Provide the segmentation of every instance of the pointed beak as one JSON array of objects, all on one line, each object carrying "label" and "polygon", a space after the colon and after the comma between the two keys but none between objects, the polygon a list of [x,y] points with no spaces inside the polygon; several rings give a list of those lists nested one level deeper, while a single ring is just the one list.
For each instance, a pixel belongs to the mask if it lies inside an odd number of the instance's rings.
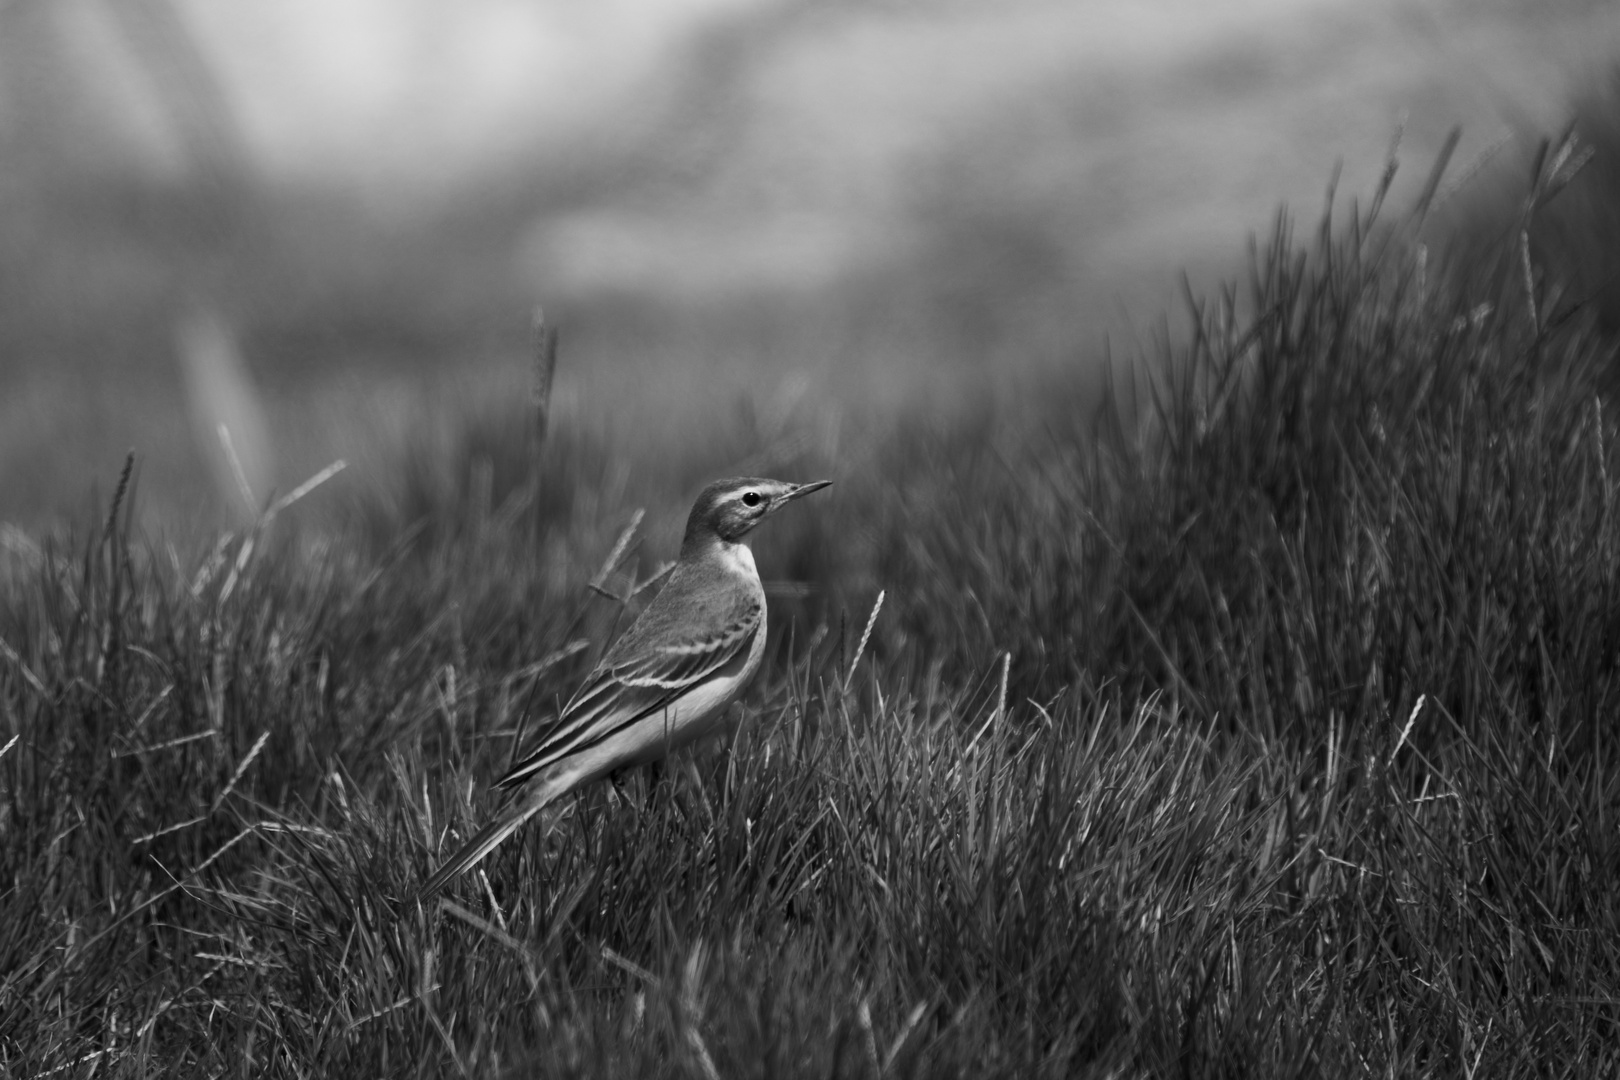
[{"label": "pointed beak", "polygon": [[794,487],[781,496],[778,501],[779,505],[795,500],[831,485],[833,481],[829,480],[822,480],[799,485]]}]

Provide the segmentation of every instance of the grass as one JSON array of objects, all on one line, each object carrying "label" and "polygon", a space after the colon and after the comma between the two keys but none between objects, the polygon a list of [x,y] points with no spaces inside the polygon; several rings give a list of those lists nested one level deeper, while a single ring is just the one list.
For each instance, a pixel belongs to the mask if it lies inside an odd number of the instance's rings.
[{"label": "grass", "polygon": [[[333,534],[269,520],[191,552],[133,534],[127,472],[106,512],[73,536],[9,536],[0,582],[0,1068],[12,1075],[1246,1076],[1594,1076],[1620,1071],[1620,762],[1616,755],[1620,461],[1614,410],[1601,393],[1613,345],[1588,319],[1527,320],[1523,305],[1485,305],[1399,227],[1378,225],[1381,197],[1302,243],[1282,220],[1245,285],[1194,305],[1195,333],[1142,362],[1151,378],[1114,391],[1100,419],[1066,386],[971,430],[907,424],[830,463],[805,443],[772,465],[796,477],[833,465],[841,482],[824,503],[762,529],[758,559],[776,588],[772,654],[730,737],[615,791],[590,790],[517,838],[427,909],[408,899],[442,854],[490,810],[485,785],[511,756],[527,721],[571,688],[624,614],[617,600],[650,578],[669,542],[619,543],[639,503],[654,522],[681,512],[668,489],[645,500],[603,443],[554,424],[545,466],[523,478],[523,422],[498,422],[458,443],[479,483],[466,496],[431,460]],[[695,483],[696,458],[652,469],[662,485]]]}]

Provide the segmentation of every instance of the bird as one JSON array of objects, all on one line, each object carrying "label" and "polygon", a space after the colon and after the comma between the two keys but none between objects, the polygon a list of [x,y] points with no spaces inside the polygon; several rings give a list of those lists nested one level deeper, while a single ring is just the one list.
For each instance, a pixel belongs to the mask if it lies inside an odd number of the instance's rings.
[{"label": "bird", "polygon": [[677,562],[663,588],[608,650],[557,715],[538,729],[531,748],[495,785],[503,790],[520,789],[504,808],[435,871],[417,893],[423,900],[474,866],[549,803],[594,780],[661,759],[717,730],[729,704],[742,692],[760,666],[767,635],[765,594],[746,536],[766,518],[793,501],[831,485],[830,479],[802,484],[759,478],[732,478],[710,483],[697,497],[688,518]]}]

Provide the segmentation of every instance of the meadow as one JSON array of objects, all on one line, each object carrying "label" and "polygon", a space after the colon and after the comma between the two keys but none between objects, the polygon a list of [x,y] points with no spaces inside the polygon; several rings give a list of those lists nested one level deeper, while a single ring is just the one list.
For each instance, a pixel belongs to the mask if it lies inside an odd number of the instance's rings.
[{"label": "meadow", "polygon": [[[395,488],[316,528],[285,498],[248,526],[192,544],[139,529],[140,466],[107,479],[100,507],[70,531],[8,534],[0,585],[0,1067],[14,1076],[850,1076],[1593,1076],[1620,1073],[1620,765],[1612,719],[1620,706],[1620,474],[1610,335],[1525,238],[1585,160],[1570,143],[1548,146],[1498,245],[1453,264],[1421,240],[1434,182],[1413,211],[1345,201],[1304,236],[1284,216],[1228,289],[1189,301],[1190,334],[1166,334],[1102,393],[1055,375],[1039,392],[964,418],[917,415],[830,441],[793,411],[632,470],[611,437],[522,400],[401,462]],[[425,875],[495,804],[484,788],[652,589],[689,495],[718,461],[837,486],[761,531],[756,547],[772,596],[772,649],[726,740],[559,807],[430,904],[411,899]]]}]

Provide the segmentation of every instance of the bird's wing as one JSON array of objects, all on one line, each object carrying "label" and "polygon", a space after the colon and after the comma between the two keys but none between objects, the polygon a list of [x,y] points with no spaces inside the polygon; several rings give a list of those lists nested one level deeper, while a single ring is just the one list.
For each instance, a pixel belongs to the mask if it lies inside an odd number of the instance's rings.
[{"label": "bird's wing", "polygon": [[[588,748],[671,704],[746,653],[763,626],[764,605],[760,594],[733,594],[730,599],[709,603],[680,601],[687,620],[674,624],[649,607],[653,620],[639,620],[604,658],[557,719],[541,729],[536,747],[499,782],[503,788],[521,784],[562,758]],[[579,775],[553,775],[513,798],[499,814],[451,856],[420,889],[418,896],[428,898],[448,881],[477,864],[538,811],[579,783]],[[688,625],[688,633],[673,632],[678,625]]]},{"label": "bird's wing", "polygon": [[639,622],[600,663],[559,715],[538,731],[534,748],[498,782],[501,787],[515,786],[556,761],[597,744],[637,722],[664,709],[748,650],[762,623],[764,608],[759,596],[749,595],[730,604],[726,620],[705,619],[685,633],[641,633]]}]

